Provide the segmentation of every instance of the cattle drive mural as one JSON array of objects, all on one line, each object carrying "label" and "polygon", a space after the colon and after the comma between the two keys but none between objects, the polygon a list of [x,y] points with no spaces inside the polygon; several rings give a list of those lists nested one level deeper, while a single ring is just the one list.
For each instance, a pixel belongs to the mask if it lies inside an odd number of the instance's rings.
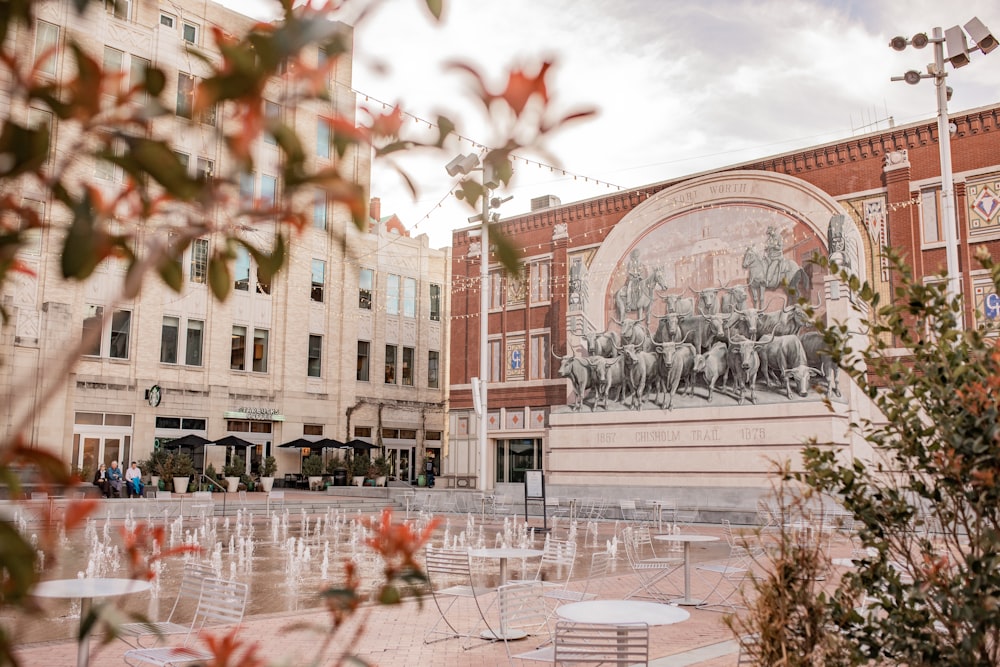
[{"label": "cattle drive mural", "polygon": [[798,299],[804,299],[820,316],[824,311],[818,267],[808,260],[816,253],[826,254],[825,241],[783,211],[750,206],[731,206],[687,216],[682,225],[666,221],[636,240],[607,287],[604,330],[576,331],[568,351],[552,353],[559,361],[558,375],[569,380],[572,391],[569,407],[574,410],[665,410],[703,405],[751,405],[764,402],[841,399],[838,371],[824,349],[822,336],[812,325]]}]

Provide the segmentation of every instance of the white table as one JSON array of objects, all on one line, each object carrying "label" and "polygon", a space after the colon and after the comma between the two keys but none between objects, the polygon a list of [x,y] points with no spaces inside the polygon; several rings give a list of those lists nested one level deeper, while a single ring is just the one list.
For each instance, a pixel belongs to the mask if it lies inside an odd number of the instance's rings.
[{"label": "white table", "polygon": [[574,622],[610,625],[619,625],[643,623],[651,627],[683,622],[690,618],[689,612],[671,604],[634,600],[598,599],[567,604],[557,607],[555,612],[561,619]]},{"label": "white table", "polygon": [[496,548],[488,548],[470,549],[470,554],[472,557],[485,558],[495,558],[499,559],[500,585],[507,583],[507,560],[510,558],[524,558],[539,557],[543,554],[543,550],[539,549],[506,547],[500,547]]},{"label": "white table", "polygon": [[[503,547],[489,548],[469,549],[470,556],[482,558],[499,558],[500,585],[507,583],[507,558],[521,558],[540,557],[544,552],[540,549]],[[526,632],[519,630],[509,630],[501,626],[499,632],[491,630],[485,630],[480,634],[484,639],[495,640],[510,640],[521,639],[527,636]]]},{"label": "white table", "polygon": [[[78,578],[74,579],[51,580],[39,582],[32,591],[32,595],[46,598],[81,599],[80,617],[81,629],[90,612],[92,599],[118,596],[147,591],[151,586],[150,582],[123,578]],[[78,667],[86,667],[89,663],[89,637],[78,637]]]},{"label": "white table", "polygon": [[665,534],[654,536],[654,539],[661,541],[682,542],[684,547],[683,551],[684,591],[683,597],[672,602],[686,606],[697,606],[704,601],[691,598],[690,582],[690,544],[693,542],[711,542],[718,541],[720,537],[707,535],[693,534]]}]

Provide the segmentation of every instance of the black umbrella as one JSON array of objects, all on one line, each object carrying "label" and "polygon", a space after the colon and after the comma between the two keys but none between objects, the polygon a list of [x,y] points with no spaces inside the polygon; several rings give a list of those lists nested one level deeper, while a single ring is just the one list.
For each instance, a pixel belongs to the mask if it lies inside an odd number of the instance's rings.
[{"label": "black umbrella", "polygon": [[229,446],[249,448],[255,446],[255,444],[233,435],[228,435],[220,439],[213,441],[209,441],[210,444],[221,446]]},{"label": "black umbrella", "polygon": [[324,438],[314,443],[314,447],[321,449],[340,449],[346,447],[345,443],[335,439],[329,438]]},{"label": "black umbrella", "polygon": [[294,440],[278,445],[279,448],[295,448],[299,449],[310,448],[308,449],[317,448],[321,448],[321,441],[311,441],[301,437]]},{"label": "black umbrella", "polygon": [[344,444],[343,447],[352,449],[356,451],[369,451],[380,448],[377,445],[363,441],[359,439],[352,439],[352,440]]},{"label": "black umbrella", "polygon": [[196,434],[190,434],[174,439],[162,445],[165,449],[188,448],[192,448],[211,443],[213,441]]}]

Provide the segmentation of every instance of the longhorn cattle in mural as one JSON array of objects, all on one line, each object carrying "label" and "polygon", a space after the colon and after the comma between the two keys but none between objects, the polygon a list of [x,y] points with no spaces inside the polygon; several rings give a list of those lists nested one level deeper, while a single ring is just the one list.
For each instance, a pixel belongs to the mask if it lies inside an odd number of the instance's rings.
[{"label": "longhorn cattle in mural", "polygon": [[[622,284],[610,292],[609,305],[613,312],[607,330],[578,333],[585,355],[568,354],[560,358],[559,375],[570,379],[575,394],[571,409],[666,409],[718,402],[719,397],[736,404],[799,399],[824,395],[841,396],[835,365],[823,346],[822,336],[811,327],[806,309],[793,300],[813,298],[811,274],[784,253],[782,236],[776,226],[767,226],[762,250],[752,244],[745,246],[741,258],[730,250],[719,254],[740,262],[742,284],[710,286],[696,283],[695,274],[667,264],[646,265],[638,248],[629,251]],[[674,276],[686,275],[690,283],[667,286],[671,269]],[[818,299],[811,309],[817,311],[824,305]],[[689,258],[675,256],[678,265]]]}]

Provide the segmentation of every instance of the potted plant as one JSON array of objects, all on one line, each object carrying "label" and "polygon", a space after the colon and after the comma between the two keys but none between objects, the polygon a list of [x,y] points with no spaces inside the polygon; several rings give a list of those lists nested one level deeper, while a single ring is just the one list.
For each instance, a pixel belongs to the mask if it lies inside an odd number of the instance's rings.
[{"label": "potted plant", "polygon": [[223,474],[225,475],[227,484],[227,491],[233,493],[237,492],[242,477],[245,473],[246,467],[245,459],[242,456],[234,455],[229,463],[223,467]]},{"label": "potted plant", "polygon": [[260,479],[261,485],[264,492],[270,492],[273,486],[274,478],[274,474],[277,468],[276,459],[273,455],[269,455],[264,460],[261,466],[260,471],[261,476]]},{"label": "potted plant", "polygon": [[380,455],[372,461],[372,476],[375,481],[375,486],[387,486],[387,480],[390,469],[389,463],[385,456]]},{"label": "potted plant", "polygon": [[149,475],[151,484],[154,489],[159,489],[161,477],[161,465],[169,454],[165,449],[156,449],[151,453],[149,458],[138,462],[139,467],[142,472]]},{"label": "potted plant", "polygon": [[172,453],[168,456],[170,474],[173,484],[174,492],[181,494],[186,493],[192,476],[196,475],[196,471],[193,461],[189,455],[182,452]]},{"label": "potted plant", "polygon": [[321,457],[317,454],[312,454],[304,460],[302,464],[302,474],[308,478],[309,486],[310,490],[315,490],[321,486],[323,477],[323,465]]},{"label": "potted plant", "polygon": [[367,456],[356,454],[351,457],[351,472],[354,485],[361,487],[364,483],[365,475],[367,474],[369,465],[369,460]]}]

